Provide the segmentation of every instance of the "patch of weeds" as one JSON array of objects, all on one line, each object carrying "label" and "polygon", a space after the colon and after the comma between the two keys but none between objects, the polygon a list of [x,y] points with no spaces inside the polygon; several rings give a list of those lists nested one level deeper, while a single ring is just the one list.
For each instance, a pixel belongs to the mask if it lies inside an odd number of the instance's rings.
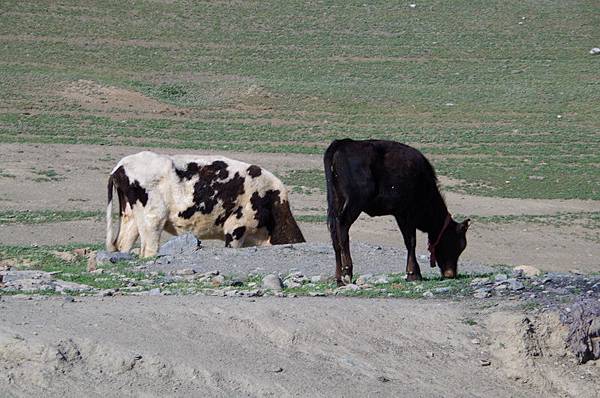
[{"label": "patch of weeds", "polygon": [[292,187],[295,192],[306,194],[310,194],[312,189],[316,189],[321,192],[325,192],[325,179],[323,171],[318,169],[314,169],[312,170],[295,170],[289,171],[284,174],[282,179],[285,184]]},{"label": "patch of weeds", "polygon": [[465,318],[461,321],[465,324],[471,326],[477,325],[478,323],[474,319],[470,318]]},{"label": "patch of weeds", "polygon": [[0,225],[15,224],[41,224],[80,220],[94,219],[99,220],[104,217],[104,213],[97,211],[81,211],[77,210],[71,211],[39,210],[35,211],[24,211],[8,210],[6,211],[0,211]]},{"label": "patch of weeds", "polygon": [[15,175],[11,174],[0,169],[0,178],[10,178],[15,179],[16,177]]},{"label": "patch of weeds", "polygon": [[60,175],[59,173],[52,169],[45,170],[41,170],[33,169],[32,172],[40,177],[36,177],[32,180],[36,182],[41,182],[60,181],[66,179],[66,177]]}]

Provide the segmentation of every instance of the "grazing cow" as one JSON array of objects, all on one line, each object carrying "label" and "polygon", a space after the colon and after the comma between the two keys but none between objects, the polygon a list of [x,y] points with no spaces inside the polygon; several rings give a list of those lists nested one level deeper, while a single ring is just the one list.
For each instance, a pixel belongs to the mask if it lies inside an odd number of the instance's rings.
[{"label": "grazing cow", "polygon": [[324,157],[324,166],[327,183],[328,224],[336,257],[336,278],[339,286],[351,282],[353,267],[349,246],[349,229],[362,211],[373,216],[393,215],[398,223],[408,252],[406,268],[407,280],[413,281],[422,279],[415,253],[416,239],[416,228],[429,234],[430,267],[439,266],[443,277],[454,278],[457,274],[458,257],[466,247],[466,234],[469,224],[469,220],[458,223],[453,220],[439,191],[435,171],[427,159],[418,150],[398,142],[379,140],[356,141],[345,139],[333,141],[326,151]]},{"label": "grazing cow", "polygon": [[[149,152],[142,152],[123,158],[112,171],[108,181],[107,229],[106,246],[108,251],[129,251],[139,235],[141,239],[140,257],[154,256],[157,252],[161,233],[163,229],[175,235],[191,231],[198,238],[225,240],[225,247],[280,244],[304,242],[304,238],[290,211],[287,190],[281,181],[271,173],[257,166],[218,156],[203,156],[185,155],[167,156]],[[112,217],[112,204],[113,186],[116,190],[120,205],[120,224],[117,234],[113,238]]]}]

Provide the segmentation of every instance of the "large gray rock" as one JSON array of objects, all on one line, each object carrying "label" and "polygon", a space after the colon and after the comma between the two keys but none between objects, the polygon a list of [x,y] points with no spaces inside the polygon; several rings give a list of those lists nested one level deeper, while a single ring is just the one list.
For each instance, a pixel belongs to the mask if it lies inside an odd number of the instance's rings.
[{"label": "large gray rock", "polygon": [[175,256],[185,254],[190,254],[196,251],[201,248],[201,243],[194,235],[190,234],[186,234],[184,235],[178,236],[171,239],[160,247],[158,254],[160,256]]}]

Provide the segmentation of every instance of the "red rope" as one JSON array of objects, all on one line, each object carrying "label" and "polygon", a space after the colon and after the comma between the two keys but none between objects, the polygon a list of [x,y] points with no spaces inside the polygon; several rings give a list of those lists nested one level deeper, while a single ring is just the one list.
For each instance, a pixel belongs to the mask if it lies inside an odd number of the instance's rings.
[{"label": "red rope", "polygon": [[439,243],[441,239],[444,232],[448,226],[452,218],[450,213],[447,213],[446,220],[445,218],[444,224],[436,240],[433,244],[429,240],[428,249],[430,253],[430,265],[433,269],[436,265],[436,261],[435,250],[436,247]]}]

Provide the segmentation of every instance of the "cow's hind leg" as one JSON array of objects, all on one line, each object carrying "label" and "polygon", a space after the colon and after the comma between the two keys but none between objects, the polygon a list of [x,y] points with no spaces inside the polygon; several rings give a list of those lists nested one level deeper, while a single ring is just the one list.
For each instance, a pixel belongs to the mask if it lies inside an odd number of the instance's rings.
[{"label": "cow's hind leg", "polygon": [[419,265],[416,259],[416,228],[409,225],[400,218],[396,217],[397,222],[402,233],[405,245],[407,249],[406,279],[406,280],[411,281],[421,280],[422,278]]},{"label": "cow's hind leg", "polygon": [[122,252],[129,252],[133,246],[139,235],[138,228],[132,212],[130,207],[128,206],[121,218],[117,240],[116,245],[116,250]]}]

